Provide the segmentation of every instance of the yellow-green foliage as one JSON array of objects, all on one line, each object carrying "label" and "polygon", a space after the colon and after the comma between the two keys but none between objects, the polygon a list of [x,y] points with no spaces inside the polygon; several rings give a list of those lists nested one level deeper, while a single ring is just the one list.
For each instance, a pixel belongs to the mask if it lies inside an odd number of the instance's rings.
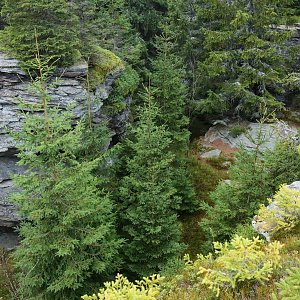
[{"label": "yellow-green foliage", "polygon": [[269,199],[269,202],[275,204],[268,207],[262,205],[258,213],[257,218],[258,222],[261,222],[260,228],[269,232],[268,233],[272,235],[280,230],[288,231],[295,227],[299,221],[300,213],[300,190],[291,189],[283,185],[274,197],[275,201],[273,199]]},{"label": "yellow-green foliage", "polygon": [[110,51],[106,49],[100,47],[96,47],[89,61],[89,79],[90,87],[94,88],[103,83],[106,77],[110,74],[118,71],[124,68],[124,66],[120,58]]},{"label": "yellow-green foliage", "polygon": [[279,267],[280,257],[280,249],[284,246],[277,241],[265,246],[263,241],[257,237],[251,240],[236,235],[231,241],[230,243],[226,242],[224,244],[217,242],[214,243],[215,253],[218,257],[214,260],[211,252],[208,256],[199,255],[197,260],[194,262],[193,267],[198,269],[198,275],[204,278],[201,283],[207,285],[209,289],[215,292],[218,297],[221,289],[228,287],[234,289],[238,283],[251,280],[262,282],[269,279],[273,272],[275,267]]},{"label": "yellow-green foliage", "polygon": [[136,281],[136,283],[130,282],[127,278],[122,275],[118,274],[115,281],[111,282],[106,282],[104,288],[100,289],[99,293],[92,296],[87,296],[87,295],[80,297],[84,300],[146,300],[156,300],[160,290],[159,284],[163,278],[159,275],[154,275],[149,277],[145,277],[140,281]]}]

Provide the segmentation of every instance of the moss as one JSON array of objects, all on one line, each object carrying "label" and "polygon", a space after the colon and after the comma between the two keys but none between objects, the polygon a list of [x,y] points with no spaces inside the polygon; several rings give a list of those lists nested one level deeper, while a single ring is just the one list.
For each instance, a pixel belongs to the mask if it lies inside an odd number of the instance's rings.
[{"label": "moss", "polygon": [[15,271],[13,267],[13,264],[12,259],[8,252],[1,248],[0,249],[0,300],[8,300],[13,298],[14,299],[19,299],[16,297],[12,297],[14,296],[12,295],[17,296],[15,276]]},{"label": "moss", "polygon": [[229,133],[232,137],[236,138],[241,135],[247,132],[247,126],[246,126],[242,124],[237,124],[233,125],[233,126],[229,128]]},{"label": "moss", "polygon": [[89,82],[91,89],[95,88],[104,82],[105,78],[109,75],[123,69],[124,66],[120,58],[110,51],[100,47],[96,47],[89,61]]}]

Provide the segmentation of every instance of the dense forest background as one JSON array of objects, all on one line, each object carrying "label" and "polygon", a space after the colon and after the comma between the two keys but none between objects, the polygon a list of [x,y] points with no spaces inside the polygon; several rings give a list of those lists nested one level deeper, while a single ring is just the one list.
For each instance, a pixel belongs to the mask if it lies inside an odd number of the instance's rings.
[{"label": "dense forest background", "polygon": [[[299,20],[300,2],[291,0],[80,0],[0,0],[0,51],[18,59],[22,68],[32,79],[31,91],[41,100],[39,106],[33,109],[39,113],[31,114],[33,104],[20,102],[24,122],[20,131],[11,133],[17,143],[19,164],[27,168],[25,172],[14,176],[14,183],[20,190],[11,197],[24,218],[17,230],[23,241],[12,253],[1,253],[1,264],[7,282],[0,299],[48,300],[59,299],[74,300],[85,294],[93,294],[103,287],[98,296],[82,296],[83,299],[166,299],[300,299],[299,239],[300,191],[281,186],[300,180],[299,136],[280,138],[273,149],[260,152],[261,139],[257,139],[253,150],[241,149],[226,165],[223,157],[201,161],[198,156],[200,144],[194,133],[204,131],[215,122],[242,122],[246,120],[263,124],[289,118],[286,108],[298,110],[300,106],[299,43],[293,41]],[[85,116],[75,122],[72,106],[65,110],[52,106],[49,92],[54,74],[80,62],[86,62],[89,70],[84,83],[90,95],[110,74],[120,74],[113,84],[109,97],[102,105],[108,119],[128,108],[131,113],[124,135],[113,141],[108,121],[96,122],[87,96]],[[276,226],[265,230],[271,233],[271,241],[254,231],[250,223],[257,214],[267,215]],[[276,203],[287,213],[276,221],[261,208],[275,194]]]}]

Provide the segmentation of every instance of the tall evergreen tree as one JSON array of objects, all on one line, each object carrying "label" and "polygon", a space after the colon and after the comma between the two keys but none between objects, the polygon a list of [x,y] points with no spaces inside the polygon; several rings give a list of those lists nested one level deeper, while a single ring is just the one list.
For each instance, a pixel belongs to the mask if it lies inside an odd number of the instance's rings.
[{"label": "tall evergreen tree", "polygon": [[79,27],[78,27],[80,43],[80,49],[82,54],[87,58],[93,50],[93,49],[97,44],[96,34],[97,32],[96,6],[97,2],[96,0],[85,0],[81,1],[75,0],[68,0],[70,9],[77,17],[79,21]]},{"label": "tall evergreen tree", "polygon": [[[157,57],[153,61],[152,84],[155,89],[155,100],[160,108],[161,114],[157,117],[160,118],[157,123],[166,125],[171,133],[175,148],[179,149],[186,152],[189,139],[189,133],[187,129],[189,122],[189,118],[185,115],[187,92],[187,87],[184,83],[185,73],[181,59],[177,56],[174,53],[172,36],[170,36],[170,32],[164,32],[164,35],[156,38],[156,42],[155,44],[157,52]],[[169,27],[165,30],[169,31]]]},{"label": "tall evergreen tree", "polygon": [[141,35],[144,40],[148,42],[148,41],[152,41],[155,36],[161,32],[160,25],[164,16],[166,15],[167,11],[167,7],[166,0],[127,0],[126,3],[129,10],[129,15],[131,19],[132,24]]},{"label": "tall evergreen tree", "polygon": [[4,0],[0,0],[0,29],[1,31],[4,27],[6,23],[5,22],[1,15],[1,12],[4,5]]},{"label": "tall evergreen tree", "polygon": [[201,51],[201,45],[202,37],[200,28],[203,24],[199,24],[198,18],[196,17],[198,4],[199,1],[191,0],[167,0],[168,8],[168,14],[166,19],[165,26],[169,26],[169,30],[172,32],[174,46],[174,53],[181,58],[185,66],[185,80],[189,88],[188,91],[188,98],[190,102],[188,107],[190,112],[193,106],[192,104],[196,94],[196,89],[198,78],[196,71],[197,65]]},{"label": "tall evergreen tree", "polygon": [[155,45],[158,53],[156,58],[153,62],[152,84],[155,89],[155,100],[161,112],[157,117],[157,121],[159,125],[165,125],[171,134],[172,144],[172,150],[177,155],[173,163],[174,173],[174,183],[178,194],[182,201],[178,209],[182,211],[191,211],[195,210],[197,206],[196,201],[196,197],[187,168],[187,154],[190,134],[188,130],[189,118],[185,115],[186,109],[187,91],[187,87],[184,82],[185,74],[182,61],[178,56],[174,54],[174,38],[170,26],[167,24],[163,27],[164,31],[164,36],[157,37]]},{"label": "tall evergreen tree", "polygon": [[213,206],[206,203],[202,205],[208,216],[200,222],[201,226],[205,232],[209,242],[216,241],[222,241],[229,239],[237,225],[250,222],[260,205],[267,202],[267,198],[271,196],[273,191],[271,187],[271,179],[265,165],[260,157],[260,153],[256,151],[251,151],[243,150],[238,154],[236,163],[230,168],[229,173],[230,183],[222,182],[217,186],[215,191],[210,194],[213,201]]},{"label": "tall evergreen tree", "polygon": [[[70,111],[62,112],[55,109],[48,109],[48,97],[44,78],[35,81],[36,94],[41,98],[43,115],[32,115],[24,114],[25,121],[21,131],[14,135],[18,144],[20,164],[25,166],[27,171],[22,175],[16,175],[14,182],[22,190],[13,196],[13,201],[20,207],[20,213],[25,219],[21,225],[19,232],[22,238],[21,244],[14,254],[15,261],[19,272],[19,280],[22,299],[30,300],[45,299],[77,299],[79,294],[84,293],[87,286],[95,281],[106,280],[108,275],[115,272],[119,262],[118,257],[118,251],[121,241],[116,235],[112,202],[105,188],[106,180],[103,173],[107,167],[107,163],[101,154],[96,159],[92,156],[84,157],[85,133],[85,126],[82,121],[74,125]],[[108,136],[104,134],[98,144],[102,150],[107,143]],[[95,170],[103,169],[102,174],[96,177]]]},{"label": "tall evergreen tree", "polygon": [[133,61],[138,59],[139,47],[137,36],[131,27],[124,0],[68,0],[70,6],[73,13],[78,17],[80,25],[79,31],[81,46],[81,52],[87,60],[99,46],[103,48],[108,49],[121,56],[129,62],[133,63]]},{"label": "tall evergreen tree", "polygon": [[36,54],[36,37],[38,41],[41,56],[44,60],[57,65],[71,65],[79,56],[79,40],[77,32],[78,28],[78,21],[74,14],[71,13],[65,0],[55,0],[51,1],[41,0],[11,0],[6,2],[1,12],[9,26],[5,27],[1,35],[1,43],[5,45],[7,51],[22,61],[30,65],[34,61]]},{"label": "tall evergreen tree", "polygon": [[125,259],[127,262],[127,268],[136,274],[142,276],[149,275],[157,272],[173,258],[180,254],[184,247],[179,243],[180,235],[176,213],[172,208],[176,190],[173,185],[171,165],[174,159],[174,155],[169,150],[171,142],[170,135],[165,126],[159,126],[154,123],[158,113],[157,107],[153,105],[150,96],[150,92],[148,89],[149,107],[144,108],[140,115],[140,119],[137,126],[133,131],[134,136],[132,140],[127,140],[127,147],[129,148],[131,155],[126,161],[126,168],[127,175],[121,180],[120,193],[120,198],[122,210],[121,214],[124,236],[127,240],[124,250]]},{"label": "tall evergreen tree", "polygon": [[232,1],[214,0],[207,1],[200,1],[198,12],[198,19],[202,26],[203,49],[202,56],[198,66],[198,74],[199,78],[198,93],[199,104],[201,112],[228,112],[232,115],[246,114],[251,117],[258,112],[262,104],[271,107],[281,107],[281,103],[276,98],[285,92],[283,82],[288,74],[285,55],[283,54],[286,44],[292,33],[284,30],[278,30],[277,26],[286,24],[288,11],[287,6],[292,0],[277,1],[271,0],[236,0]]}]

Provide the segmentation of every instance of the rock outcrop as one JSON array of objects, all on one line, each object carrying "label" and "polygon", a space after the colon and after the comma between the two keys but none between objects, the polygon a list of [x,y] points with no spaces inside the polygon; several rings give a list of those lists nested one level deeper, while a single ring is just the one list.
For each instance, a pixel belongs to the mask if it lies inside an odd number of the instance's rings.
[{"label": "rock outcrop", "polygon": [[[13,205],[7,201],[7,196],[14,190],[11,180],[11,173],[22,172],[21,168],[16,166],[16,148],[15,143],[8,133],[10,131],[20,130],[22,122],[22,118],[19,113],[19,105],[20,99],[31,104],[38,104],[40,100],[30,91],[30,86],[31,78],[20,68],[17,60],[0,53],[0,226],[13,226],[19,222],[19,218]],[[103,101],[108,99],[114,81],[121,74],[122,70],[119,70],[107,76],[106,80],[100,85],[95,88],[94,92],[89,94],[85,87],[85,81],[88,70],[87,63],[83,62],[69,68],[58,70],[51,79],[51,86],[49,89],[49,94],[51,98],[50,106],[65,109],[68,105],[73,105],[73,110],[76,118],[81,118],[87,110],[87,100],[89,96],[95,124],[105,119],[111,125],[112,133],[112,138],[123,134],[125,125],[129,114],[128,109],[110,119],[102,112]]]},{"label": "rock outcrop", "polygon": [[258,148],[262,152],[268,149],[272,150],[279,139],[296,138],[297,134],[297,128],[289,126],[288,124],[281,122],[270,124],[265,124],[244,122],[241,124],[233,123],[228,125],[222,124],[218,124],[210,128],[206,134],[204,139],[205,145],[214,147],[223,151],[231,153],[236,151],[242,147],[251,150]]}]

